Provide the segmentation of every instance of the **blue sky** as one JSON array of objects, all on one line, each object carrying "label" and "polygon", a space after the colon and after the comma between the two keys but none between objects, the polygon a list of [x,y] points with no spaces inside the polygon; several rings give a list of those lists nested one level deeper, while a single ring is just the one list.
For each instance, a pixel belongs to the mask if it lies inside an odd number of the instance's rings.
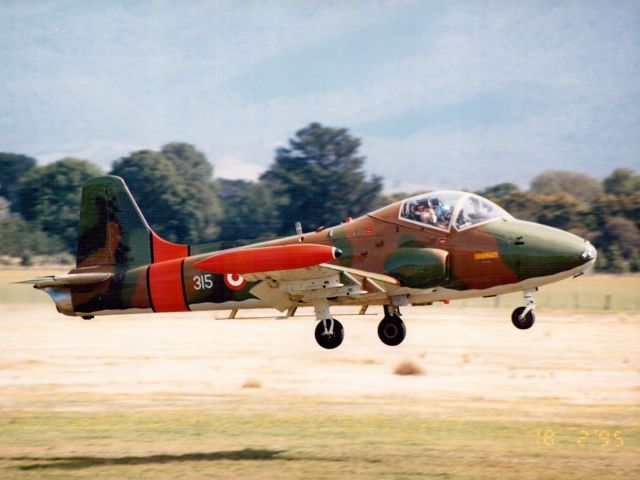
[{"label": "blue sky", "polygon": [[523,2],[432,2],[428,1],[302,2],[273,1],[247,2],[237,1],[3,1],[0,19],[0,150],[30,154],[45,163],[67,156],[85,157],[108,169],[111,162],[137,148],[158,148],[169,141],[187,141],[204,152],[220,177],[255,179],[273,160],[274,149],[311,121],[344,128],[362,139],[367,171],[385,177],[386,191],[415,191],[436,188],[478,188],[507,181],[523,186],[544,169],[572,169],[602,178],[619,165],[640,170],[640,3],[636,1]]}]

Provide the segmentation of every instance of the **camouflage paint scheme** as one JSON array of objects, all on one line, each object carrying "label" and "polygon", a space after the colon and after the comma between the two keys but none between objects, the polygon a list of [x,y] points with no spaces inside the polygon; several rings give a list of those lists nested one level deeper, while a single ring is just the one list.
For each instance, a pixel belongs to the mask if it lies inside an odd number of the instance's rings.
[{"label": "camouflage paint scheme", "polygon": [[[398,281],[392,292],[369,287],[362,295],[329,298],[329,304],[388,304],[392,295],[406,295],[410,304],[421,304],[451,299],[494,295],[528,289],[581,273],[594,261],[594,256],[584,258],[584,253],[589,244],[579,237],[560,230],[503,216],[460,230],[451,222],[448,231],[400,217],[404,202],[397,202],[354,220],[327,229],[255,244],[250,247],[307,243],[335,246],[342,251],[342,256],[331,263],[368,273],[385,275]],[[240,276],[208,273],[193,266],[216,251],[205,245],[178,245],[162,239],[150,229],[122,179],[113,175],[90,180],[83,186],[76,267],[69,274],[110,273],[110,279],[97,283],[44,287],[55,300],[59,311],[68,315],[92,315],[141,312],[170,312],[211,309],[250,308],[271,306],[249,293],[258,281],[248,281]],[[305,304],[303,298],[292,296],[289,308]],[[470,193],[452,192],[462,198],[469,198]]]}]

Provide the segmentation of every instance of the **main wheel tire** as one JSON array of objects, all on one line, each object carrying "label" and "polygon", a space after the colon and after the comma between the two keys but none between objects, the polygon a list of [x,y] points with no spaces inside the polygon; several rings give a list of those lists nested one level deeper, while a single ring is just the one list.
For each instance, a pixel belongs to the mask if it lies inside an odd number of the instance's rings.
[{"label": "main wheel tire", "polygon": [[384,318],[379,324],[378,329],[378,335],[381,341],[387,345],[392,346],[397,346],[405,339],[406,333],[406,328],[404,323],[400,317],[393,315]]},{"label": "main wheel tire", "polygon": [[529,311],[524,317],[525,318],[520,318],[526,307],[517,307],[513,312],[511,318],[513,325],[517,328],[522,330],[531,328],[535,321],[535,315],[533,311]]},{"label": "main wheel tire", "polygon": [[315,329],[315,337],[318,344],[322,347],[326,349],[333,349],[339,346],[342,342],[344,338],[344,328],[342,324],[337,320],[333,319],[333,333],[330,335],[325,335],[324,325],[322,321],[318,323]]}]

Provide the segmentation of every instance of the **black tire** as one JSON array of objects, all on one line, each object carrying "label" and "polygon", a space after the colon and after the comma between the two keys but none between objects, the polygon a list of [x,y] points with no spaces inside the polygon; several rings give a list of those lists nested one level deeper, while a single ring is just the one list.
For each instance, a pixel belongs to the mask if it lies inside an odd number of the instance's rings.
[{"label": "black tire", "polygon": [[342,324],[337,320],[333,319],[333,335],[324,335],[324,326],[322,321],[318,323],[315,329],[315,337],[318,344],[322,347],[326,349],[334,349],[338,347],[342,342],[344,338],[344,328]]},{"label": "black tire", "polygon": [[406,333],[406,326],[400,317],[393,315],[384,318],[379,324],[378,329],[378,336],[383,343],[390,346],[397,346],[405,339]]},{"label": "black tire", "polygon": [[513,312],[511,318],[513,325],[517,328],[523,330],[531,328],[535,322],[535,315],[533,311],[527,313],[524,318],[520,319],[520,315],[525,311],[525,307],[517,307]]}]

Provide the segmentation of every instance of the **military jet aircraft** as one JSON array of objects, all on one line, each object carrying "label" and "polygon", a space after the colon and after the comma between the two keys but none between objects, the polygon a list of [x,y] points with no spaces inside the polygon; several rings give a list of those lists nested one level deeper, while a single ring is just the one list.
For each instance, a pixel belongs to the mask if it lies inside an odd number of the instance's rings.
[{"label": "military jet aircraft", "polygon": [[436,191],[409,198],[333,227],[228,250],[214,250],[211,245],[180,245],[163,240],[149,227],[122,178],[111,176],[95,178],[83,184],[76,267],[66,274],[23,281],[49,293],[60,313],[89,319],[97,315],[275,307],[281,311],[293,311],[300,306],[313,306],[317,321],[315,337],[320,346],[330,350],[339,346],[344,338],[344,326],[330,314],[332,305],[382,305],[385,312],[377,331],[382,342],[393,347],[404,341],[406,330],[399,307],[475,297],[489,297],[517,291],[524,292],[525,305],[515,309],[510,318],[517,329],[529,329],[535,321],[533,294],[539,286],[580,275],[596,261],[596,249],[588,242],[568,232],[514,218],[496,204],[473,193],[457,191]]}]

